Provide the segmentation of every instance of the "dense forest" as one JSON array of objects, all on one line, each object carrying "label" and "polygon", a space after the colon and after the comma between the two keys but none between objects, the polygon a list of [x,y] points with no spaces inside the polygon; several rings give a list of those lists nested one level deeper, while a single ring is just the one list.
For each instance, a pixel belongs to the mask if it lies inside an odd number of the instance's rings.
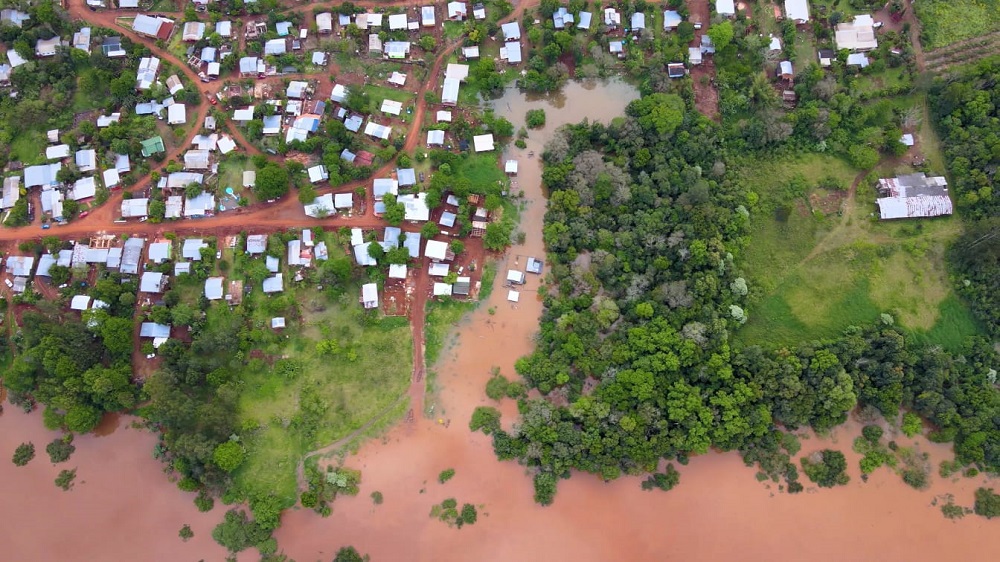
[{"label": "dense forest", "polygon": [[[742,451],[748,463],[758,462],[768,474],[784,474],[790,485],[798,476],[780,430],[809,426],[823,431],[846,421],[847,413],[859,405],[893,420],[902,407],[917,412],[938,427],[931,439],[954,442],[958,460],[1000,471],[1000,394],[995,387],[997,355],[985,340],[971,341],[961,354],[951,355],[935,347],[917,347],[884,316],[882,325],[849,328],[841,338],[778,349],[734,346],[729,335],[746,321],[747,282],[738,273],[734,260],[746,242],[748,219],[757,197],[726,174],[727,148],[734,145],[720,127],[687,108],[678,95],[656,93],[631,103],[626,116],[609,126],[585,123],[563,128],[546,148],[544,180],[551,193],[544,234],[553,268],[537,350],[516,363],[517,370],[544,398],[520,401],[521,419],[509,433],[490,426],[499,458],[515,459],[535,469],[536,501],[551,503],[558,478],[569,476],[571,468],[599,474],[606,479],[656,470],[662,459],[678,459],[713,448]],[[733,129],[747,149],[747,127]],[[860,126],[872,107],[858,104]]]},{"label": "dense forest", "polygon": [[996,134],[997,120],[1000,115],[1000,90],[996,87],[1000,77],[1000,61],[984,62],[969,71],[960,79],[936,82],[931,91],[932,108],[942,131],[956,202],[970,223],[965,234],[954,246],[950,255],[952,265],[959,278],[959,290],[993,336],[1000,336],[1000,298],[995,285],[1000,273],[1000,199],[995,192],[997,167],[1000,162],[1000,138]]}]

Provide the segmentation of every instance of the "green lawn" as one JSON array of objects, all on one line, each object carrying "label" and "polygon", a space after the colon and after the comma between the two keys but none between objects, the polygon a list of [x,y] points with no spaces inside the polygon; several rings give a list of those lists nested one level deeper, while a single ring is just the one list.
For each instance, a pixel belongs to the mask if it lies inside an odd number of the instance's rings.
[{"label": "green lawn", "polygon": [[455,173],[470,180],[472,192],[483,194],[495,192],[498,182],[507,182],[507,177],[499,166],[495,151],[490,153],[472,154],[467,157],[457,169]]},{"label": "green lawn", "polygon": [[29,129],[18,134],[14,139],[11,145],[11,151],[12,159],[16,159],[27,165],[31,165],[45,161],[44,153],[47,145],[47,140],[44,132]]},{"label": "green lawn", "polygon": [[387,86],[369,85],[365,87],[365,91],[373,100],[377,100],[381,106],[381,100],[388,99],[405,103],[413,99],[414,95],[412,92]]},{"label": "green lawn", "polygon": [[444,32],[446,40],[449,42],[456,40],[463,36],[465,24],[463,22],[445,21],[444,24]]},{"label": "green lawn", "polygon": [[[109,98],[105,89],[102,93],[95,94],[83,92],[80,88],[77,88],[74,95],[73,112],[78,113],[92,110],[104,106],[107,102]],[[83,71],[78,78],[78,84],[84,79],[84,75],[89,74],[91,75],[96,71],[91,68]]]},{"label": "green lawn", "polygon": [[[743,175],[748,184],[756,186],[761,200],[751,212],[751,241],[738,259],[750,287],[749,322],[735,336],[745,344],[764,343],[789,346],[801,341],[837,336],[846,326],[875,322],[881,313],[890,313],[898,324],[922,341],[932,341],[953,350],[967,336],[978,333],[978,328],[966,308],[953,296],[944,262],[944,250],[962,228],[958,216],[919,221],[881,222],[873,219],[875,193],[871,186],[860,184],[853,204],[841,205],[838,199],[822,200],[838,193],[817,188],[818,179],[831,176],[847,187],[856,173],[846,162],[830,156],[812,155],[785,162],[773,162],[755,166]],[[785,184],[799,173],[810,187],[806,197],[789,195]],[[833,209],[844,209],[844,216]]]},{"label": "green lawn", "polygon": [[1000,29],[1000,0],[921,0],[913,5],[922,27],[921,39],[924,49],[930,50],[946,46],[959,41],[982,35]]},{"label": "green lawn", "polygon": [[[276,493],[289,503],[296,499],[296,465],[304,454],[344,438],[377,417],[380,424],[390,423],[399,417],[380,417],[407,390],[412,370],[412,340],[407,318],[383,318],[379,312],[365,312],[358,302],[359,286],[354,284],[318,291],[314,286],[293,283],[292,272],[285,270],[285,291],[279,295],[265,296],[256,285],[241,307],[250,315],[252,328],[262,332],[264,342],[253,355],[243,373],[243,392],[240,397],[241,424],[247,435],[248,461],[234,474],[237,487],[248,494],[257,491]],[[270,330],[270,320],[277,316],[285,317],[287,327],[280,333]],[[327,233],[318,239],[332,243],[334,235]],[[325,351],[317,346],[324,341]]]}]

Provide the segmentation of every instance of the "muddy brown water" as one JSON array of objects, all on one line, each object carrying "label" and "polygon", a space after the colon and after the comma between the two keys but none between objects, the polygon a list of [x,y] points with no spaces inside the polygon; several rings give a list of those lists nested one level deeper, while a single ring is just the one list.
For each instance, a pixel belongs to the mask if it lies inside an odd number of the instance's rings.
[{"label": "muddy brown water", "polygon": [[[560,483],[555,505],[545,508],[533,504],[531,478],[520,465],[495,460],[489,438],[468,432],[467,423],[475,406],[490,404],[482,391],[493,365],[511,377],[515,359],[531,351],[542,305],[534,296],[539,280],[530,274],[517,305],[507,302],[507,289],[498,283],[489,301],[455,329],[455,343],[441,354],[435,417],[397,426],[382,439],[369,442],[345,463],[364,472],[359,496],[336,499],[333,516],[325,519],[305,510],[287,512],[276,535],[283,551],[298,561],[331,560],[339,546],[352,543],[376,562],[410,560],[428,561],[807,560],[926,560],[946,557],[989,559],[1000,547],[997,524],[971,515],[951,523],[931,504],[938,494],[953,493],[959,505],[972,506],[972,494],[985,478],[944,481],[935,474],[938,461],[952,457],[948,447],[917,440],[935,467],[930,490],[914,491],[884,467],[865,483],[861,483],[857,455],[849,450],[861,426],[854,421],[836,429],[830,437],[803,440],[802,455],[829,446],[847,454],[851,484],[834,490],[811,489],[794,497],[777,491],[777,485],[759,482],[735,453],[712,453],[695,458],[681,470],[681,484],[671,492],[642,492],[637,477],[607,483],[584,473]],[[40,414],[25,415],[9,405],[0,420],[0,553],[5,561],[224,560],[224,551],[211,540],[210,531],[224,513],[220,503],[212,513],[199,514],[192,503],[194,494],[178,491],[151,454],[156,438],[122,418],[111,435],[79,437],[75,456],[62,466],[49,463],[43,447],[58,434],[43,429]],[[577,84],[567,86],[574,102],[557,109],[543,99],[530,101],[511,91],[493,105],[519,128],[527,109],[545,107],[548,120],[545,130],[532,132],[526,149],[511,152],[520,162],[519,186],[530,201],[521,216],[527,242],[511,249],[506,260],[522,269],[525,256],[542,257],[541,227],[544,210],[538,161],[544,141],[558,124],[587,118],[606,121],[619,114],[637,92],[621,82],[588,90]],[[478,523],[457,530],[429,517],[431,507],[449,497],[481,506]],[[16,468],[8,459],[19,442],[31,440],[36,444],[36,459],[25,468]],[[60,468],[79,467],[76,488],[65,493],[52,484]],[[192,525],[196,537],[185,544],[176,534],[184,523]],[[456,476],[443,486],[436,481],[439,471],[456,468]],[[509,400],[501,408],[508,424],[517,413]],[[384,503],[376,507],[369,495],[376,490],[383,493]],[[507,266],[501,263],[499,276],[502,281]],[[239,559],[257,559],[251,552]]]}]

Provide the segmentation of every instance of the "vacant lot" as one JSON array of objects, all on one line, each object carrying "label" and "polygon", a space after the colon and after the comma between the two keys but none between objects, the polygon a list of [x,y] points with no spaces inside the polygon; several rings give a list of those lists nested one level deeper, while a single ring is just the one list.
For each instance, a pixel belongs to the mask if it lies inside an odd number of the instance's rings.
[{"label": "vacant lot", "polygon": [[[736,334],[743,343],[793,344],[813,339],[837,336],[847,326],[875,322],[886,312],[915,337],[953,348],[978,330],[966,308],[952,295],[943,257],[945,248],[961,230],[960,220],[955,217],[917,221],[880,222],[873,217],[875,189],[862,182],[852,200],[847,190],[857,173],[847,163],[833,157],[815,155],[757,167],[746,178],[762,198],[752,218],[753,235],[741,262],[751,287],[750,322]],[[886,176],[897,172],[891,169],[882,171]]]},{"label": "vacant lot", "polygon": [[913,4],[922,27],[922,39],[924,48],[930,50],[934,49],[1000,29],[1000,0],[923,0]]}]

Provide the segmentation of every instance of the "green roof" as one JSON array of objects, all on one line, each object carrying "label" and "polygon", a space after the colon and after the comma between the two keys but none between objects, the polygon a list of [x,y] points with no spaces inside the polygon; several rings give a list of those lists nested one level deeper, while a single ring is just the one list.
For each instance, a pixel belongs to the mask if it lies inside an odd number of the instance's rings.
[{"label": "green roof", "polygon": [[161,136],[156,136],[141,142],[142,150],[142,154],[144,157],[148,157],[157,152],[165,152],[165,146]]}]

